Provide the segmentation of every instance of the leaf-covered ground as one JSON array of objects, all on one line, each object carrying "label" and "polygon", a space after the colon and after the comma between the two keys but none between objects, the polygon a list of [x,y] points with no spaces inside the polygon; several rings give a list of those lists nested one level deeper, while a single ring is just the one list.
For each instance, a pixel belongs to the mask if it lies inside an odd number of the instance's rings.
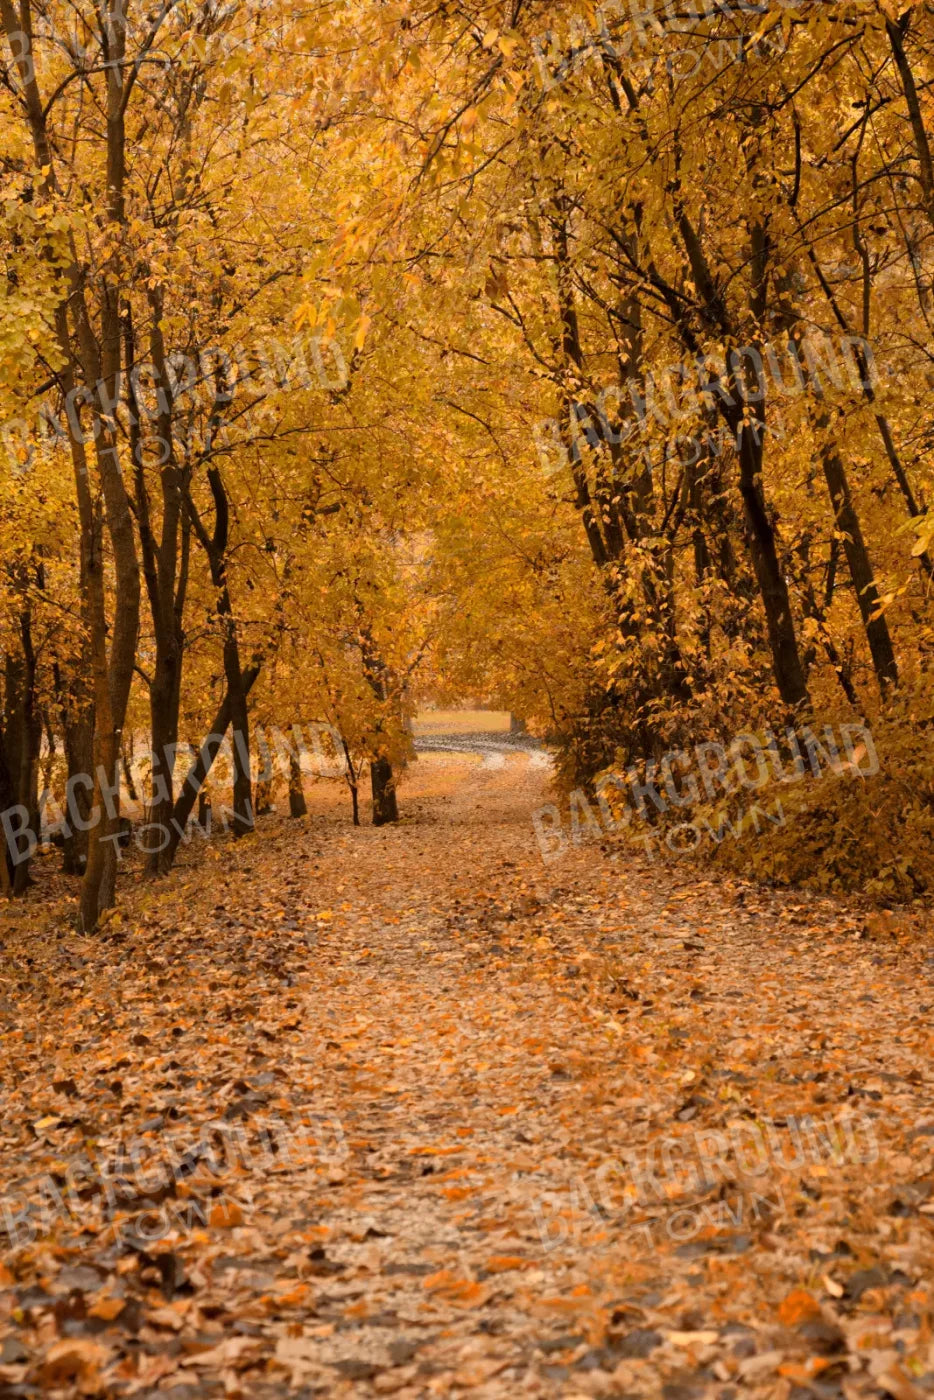
[{"label": "leaf-covered ground", "polygon": [[121,911],[95,940],[78,940],[66,925],[66,902],[11,905],[2,919],[2,1195],[11,1236],[0,1275],[0,1395],[273,1395],[785,1397],[934,1395],[934,1113],[932,941],[926,920],[756,888],[687,866],[653,866],[587,847],[545,868],[530,825],[548,773],[523,754],[502,764],[432,754],[416,764],[403,795],[407,819],[396,829],[349,828],[344,799],[315,790],[315,815],[300,824],[270,816],[247,842],[191,846],[167,882],[125,879]]}]

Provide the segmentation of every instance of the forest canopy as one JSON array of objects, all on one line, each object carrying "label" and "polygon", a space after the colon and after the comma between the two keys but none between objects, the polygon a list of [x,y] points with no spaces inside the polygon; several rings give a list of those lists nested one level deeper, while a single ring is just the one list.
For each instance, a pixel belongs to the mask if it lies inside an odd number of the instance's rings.
[{"label": "forest canopy", "polygon": [[[140,799],[149,871],[166,874],[224,751],[234,836],[252,831],[268,780],[269,726],[280,735],[293,816],[304,812],[301,763],[286,736],[312,732],[321,771],[347,779],[356,817],[365,777],[376,822],[394,821],[417,710],[469,699],[513,712],[554,754],[559,789],[605,794],[607,774],[653,775],[666,755],[752,733],[786,759],[795,733],[864,725],[879,761],[868,781],[800,784],[788,828],[717,852],[755,875],[908,899],[934,884],[932,423],[934,379],[934,18],[931,5],[879,0],[736,1],[394,0],[176,2],[0,0],[0,248],[0,459],[3,889],[23,894],[38,843],[58,835],[87,933],[115,901],[127,796]],[[726,791],[701,795],[720,813],[739,800]]]}]

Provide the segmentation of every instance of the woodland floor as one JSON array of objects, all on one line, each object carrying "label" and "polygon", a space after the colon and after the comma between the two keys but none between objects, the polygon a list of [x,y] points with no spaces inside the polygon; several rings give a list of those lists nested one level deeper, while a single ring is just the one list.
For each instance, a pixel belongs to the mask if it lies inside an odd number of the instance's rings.
[{"label": "woodland floor", "polygon": [[[398,829],[350,828],[345,797],[313,788],[314,815],[298,824],[273,815],[248,841],[189,846],[168,881],[124,878],[120,912],[95,939],[78,940],[66,927],[66,906],[31,899],[1,915],[0,1189],[12,1225],[29,1200],[42,1212],[19,1230],[0,1270],[0,1395],[275,1396],[281,1395],[782,1397],[934,1395],[934,939],[922,914],[869,915],[857,905],[758,888],[680,863],[664,868],[583,847],[545,868],[530,823],[549,774],[523,753],[501,763],[429,754],[408,774]],[[794,1151],[792,1122],[810,1114],[862,1124],[842,1152]],[[693,1174],[702,1131],[728,1134],[729,1154],[720,1168]],[[758,1142],[771,1123],[769,1159],[743,1152],[742,1124]],[[654,1163],[651,1190],[623,1160],[623,1152]]]}]

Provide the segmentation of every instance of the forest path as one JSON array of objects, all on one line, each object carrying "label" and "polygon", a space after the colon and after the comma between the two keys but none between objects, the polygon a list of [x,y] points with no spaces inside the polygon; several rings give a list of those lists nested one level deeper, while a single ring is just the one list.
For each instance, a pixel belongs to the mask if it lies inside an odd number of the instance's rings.
[{"label": "forest path", "polygon": [[0,1394],[227,1395],[572,1396],[894,1396],[899,1400],[934,1392],[934,1093],[930,940],[907,921],[867,919],[854,906],[699,876],[696,868],[614,863],[593,846],[543,866],[530,821],[549,774],[525,754],[498,763],[432,754],[416,764],[402,793],[406,820],[396,828],[352,830],[329,798],[301,825],[274,817],[249,841],[188,849],[168,882],[127,884],[123,911],[96,940],[76,941],[14,909],[3,917],[2,1184],[13,1241],[0,1277]]}]

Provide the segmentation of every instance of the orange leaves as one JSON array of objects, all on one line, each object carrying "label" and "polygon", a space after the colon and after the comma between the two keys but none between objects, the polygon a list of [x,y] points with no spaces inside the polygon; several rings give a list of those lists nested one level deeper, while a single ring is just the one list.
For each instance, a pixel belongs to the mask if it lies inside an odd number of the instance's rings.
[{"label": "orange leaves", "polygon": [[822,1357],[811,1357],[805,1362],[788,1362],[780,1364],[777,1369],[779,1375],[799,1384],[805,1386],[822,1372],[834,1363],[834,1358]]},{"label": "orange leaves", "polygon": [[524,1269],[531,1267],[534,1261],[520,1256],[504,1255],[490,1257],[486,1264],[486,1271],[492,1274]]},{"label": "orange leaves", "polygon": [[213,1204],[209,1212],[208,1223],[214,1228],[232,1228],[243,1224],[244,1220],[243,1210],[237,1201],[227,1198],[223,1198]]},{"label": "orange leaves", "polygon": [[100,1369],[108,1355],[107,1349],[94,1341],[76,1338],[71,1338],[59,1342],[50,1347],[39,1369],[39,1379],[44,1387],[53,1388],[74,1385],[80,1395],[100,1395],[104,1388],[100,1373]]},{"label": "orange leaves", "polygon": [[260,1300],[261,1305],[267,1313],[276,1313],[284,1309],[303,1307],[307,1303],[310,1287],[306,1282],[291,1280],[286,1280],[282,1286],[282,1291],[271,1294],[264,1294]]},{"label": "orange leaves", "polygon": [[471,1308],[482,1306],[490,1296],[491,1290],[488,1286],[466,1278],[459,1277],[447,1269],[443,1269],[423,1279],[423,1287],[428,1291],[436,1293],[446,1301],[460,1307]]},{"label": "orange leaves", "polygon": [[109,1322],[114,1320],[123,1310],[125,1306],[125,1300],[113,1297],[102,1297],[90,1306],[88,1310],[88,1315]]},{"label": "orange leaves", "polygon": [[434,1183],[445,1198],[453,1202],[467,1199],[476,1193],[476,1184],[455,1185],[447,1183],[462,1181],[469,1182],[474,1175],[473,1169],[462,1166],[453,1168],[446,1172],[435,1176]]},{"label": "orange leaves", "polygon": [[781,1304],[778,1311],[781,1322],[788,1327],[795,1327],[806,1321],[813,1320],[821,1317],[822,1311],[818,1302],[807,1290],[798,1288],[788,1294]]}]

